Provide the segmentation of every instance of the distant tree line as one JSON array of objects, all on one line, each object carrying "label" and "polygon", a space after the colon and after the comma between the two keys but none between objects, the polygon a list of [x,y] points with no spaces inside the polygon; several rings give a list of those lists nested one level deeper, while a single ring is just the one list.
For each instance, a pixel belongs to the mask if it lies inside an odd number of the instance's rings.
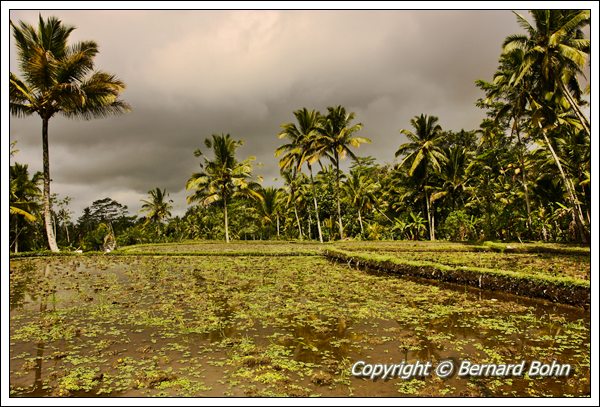
[{"label": "distant tree line", "polygon": [[[200,159],[199,168],[187,181],[189,208],[183,216],[171,217],[172,204],[165,189],[154,188],[142,203],[142,217],[128,215],[127,208],[109,198],[93,202],[76,222],[71,219],[68,198],[49,197],[51,212],[44,225],[41,219],[46,207],[41,186],[43,174],[29,174],[27,166],[15,163],[10,170],[11,210],[11,250],[33,250],[47,247],[43,229],[50,225],[60,247],[99,249],[106,233],[114,233],[119,245],[192,239],[291,239],[325,241],[341,239],[393,239],[541,241],[589,243],[591,219],[591,159],[590,124],[585,112],[590,86],[582,88],[583,70],[589,62],[590,43],[581,30],[590,24],[590,12],[585,10],[532,10],[532,22],[515,13],[526,34],[510,35],[504,42],[496,73],[490,81],[475,81],[485,95],[475,103],[487,114],[477,130],[443,130],[437,117],[423,113],[414,116],[400,133],[408,140],[396,146],[397,164],[378,164],[374,158],[356,155],[358,146],[371,141],[360,134],[363,125],[342,106],[330,106],[325,113],[303,107],[293,112],[294,121],[282,125],[277,137],[283,141],[276,151],[283,187],[265,187],[253,173],[253,157],[239,160],[236,153],[242,142],[227,134],[215,134],[205,140],[205,151],[196,150],[195,155]],[[349,160],[349,171],[342,170],[341,161]]]}]

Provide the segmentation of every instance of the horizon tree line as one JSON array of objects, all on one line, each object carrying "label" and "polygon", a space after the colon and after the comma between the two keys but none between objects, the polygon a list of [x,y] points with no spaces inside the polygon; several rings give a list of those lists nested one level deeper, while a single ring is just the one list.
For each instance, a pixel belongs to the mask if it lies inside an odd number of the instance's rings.
[{"label": "horizon tree line", "polygon": [[[276,136],[284,142],[276,150],[283,187],[263,187],[259,178],[253,176],[253,156],[239,161],[235,153],[244,140],[235,140],[230,134],[214,134],[204,141],[210,155],[196,149],[195,156],[201,159],[200,170],[187,179],[188,203],[193,204],[182,217],[171,217],[172,204],[165,189],[153,188],[142,204],[143,219],[129,219],[126,227],[118,228],[120,244],[205,238],[244,239],[292,238],[321,241],[348,238],[374,239],[535,240],[589,243],[591,219],[591,171],[590,124],[584,112],[589,85],[582,89],[583,70],[589,61],[590,42],[581,31],[591,22],[588,10],[532,10],[532,22],[514,13],[525,34],[510,35],[504,42],[497,69],[491,81],[475,81],[485,95],[475,103],[487,113],[478,129],[454,131],[442,129],[436,116],[421,113],[410,120],[411,129],[399,130],[408,141],[398,144],[396,164],[379,165],[372,157],[357,157],[355,149],[371,140],[358,135],[363,126],[342,106],[329,106],[326,113],[304,107],[293,111],[295,122],[284,123]],[[72,246],[71,240],[94,232],[104,222],[95,223],[95,230],[85,230],[83,221],[71,225],[67,202],[63,200],[58,211],[52,211],[47,160],[47,124],[54,113],[89,118],[125,112],[129,107],[117,98],[125,85],[110,74],[92,73],[97,48],[93,42],[66,46],[71,29],[52,17],[45,21],[40,17],[39,28],[11,22],[25,81],[10,73],[11,113],[20,116],[37,113],[43,120],[44,173],[29,175],[27,166],[16,163],[11,167],[11,248],[42,246],[40,229],[44,229],[50,250],[59,250],[51,238],[60,232],[62,245]],[[50,78],[40,78],[39,54],[50,47],[57,69]],[[83,96],[76,102],[70,91],[58,92],[73,80]],[[340,169],[340,162],[348,157],[353,160],[347,173]],[[51,110],[40,101],[44,98],[57,99]],[[24,243],[24,232],[38,242],[32,245]],[[68,69],[77,69],[77,75],[68,76]]]}]

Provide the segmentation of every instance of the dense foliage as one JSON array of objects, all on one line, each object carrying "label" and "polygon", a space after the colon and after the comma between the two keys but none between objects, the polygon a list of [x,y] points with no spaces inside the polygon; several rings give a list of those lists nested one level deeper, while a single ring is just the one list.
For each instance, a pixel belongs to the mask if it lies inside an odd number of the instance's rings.
[{"label": "dense foliage", "polygon": [[[359,157],[356,148],[370,140],[358,135],[363,125],[353,123],[355,115],[340,106],[328,108],[326,114],[304,108],[293,112],[296,123],[283,124],[278,137],[285,141],[277,151],[284,187],[264,187],[252,173],[252,157],[238,162],[235,149],[242,143],[226,135],[214,135],[204,143],[212,153],[212,159],[196,151],[203,160],[198,171],[187,180],[190,207],[183,216],[171,217],[167,191],[155,187],[143,203],[146,219],[128,215],[127,208],[109,198],[92,203],[75,223],[70,216],[67,199],[53,201],[52,221],[59,246],[93,250],[101,249],[107,233],[114,234],[119,245],[192,239],[302,239],[327,241],[346,238],[365,239],[420,239],[529,241],[533,240],[588,243],[590,234],[591,168],[590,125],[586,115],[587,103],[584,97],[589,91],[582,73],[589,59],[590,43],[581,32],[590,22],[589,11],[565,10],[532,10],[532,22],[517,14],[517,18],[526,33],[509,36],[505,41],[498,68],[491,81],[479,80],[475,83],[485,95],[475,103],[487,114],[478,129],[463,130],[442,129],[437,117],[420,112],[398,136],[397,164],[380,165],[371,157]],[[27,166],[16,163],[11,168],[11,250],[34,250],[46,247],[41,214],[40,174],[28,175]],[[348,172],[339,167],[343,159],[351,159]]]}]

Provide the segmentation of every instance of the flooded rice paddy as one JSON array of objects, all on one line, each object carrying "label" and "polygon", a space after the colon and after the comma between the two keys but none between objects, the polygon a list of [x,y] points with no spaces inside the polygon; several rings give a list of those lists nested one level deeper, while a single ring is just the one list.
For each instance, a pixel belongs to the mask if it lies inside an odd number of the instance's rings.
[{"label": "flooded rice paddy", "polygon": [[[26,259],[10,260],[10,384],[12,396],[473,396],[586,396],[590,394],[590,319],[586,310],[495,293],[416,281],[352,269],[317,256],[273,257],[230,257],[218,256],[110,256]],[[368,363],[437,362],[450,358],[478,363],[513,363],[536,360],[571,364],[572,374],[565,378],[494,377],[442,379],[434,375],[410,380],[397,378],[373,381],[351,376],[351,366],[360,359]]]}]

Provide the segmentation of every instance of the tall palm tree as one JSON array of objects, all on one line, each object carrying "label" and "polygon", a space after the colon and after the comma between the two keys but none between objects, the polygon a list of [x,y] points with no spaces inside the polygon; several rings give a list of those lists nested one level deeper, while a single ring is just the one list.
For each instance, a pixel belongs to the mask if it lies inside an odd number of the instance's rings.
[{"label": "tall palm tree", "polygon": [[581,125],[589,136],[590,132],[589,122],[580,109],[582,91],[577,77],[583,74],[582,69],[585,65],[589,56],[590,48],[590,40],[584,38],[583,28],[590,24],[590,10],[530,10],[534,21],[533,25],[519,13],[515,13],[519,24],[527,31],[527,35],[518,34],[509,36],[504,40],[503,49],[504,54],[519,50],[523,52],[523,62],[513,80],[514,84],[530,79],[534,74],[536,83],[539,88],[540,101],[550,92],[554,93],[554,97],[566,99],[566,105],[572,109],[580,121]]},{"label": "tall palm tree", "polygon": [[441,163],[445,161],[445,157],[439,145],[442,139],[443,133],[437,117],[422,114],[411,119],[411,124],[416,132],[404,129],[399,132],[407,137],[410,141],[401,145],[395,154],[396,157],[401,156],[405,156],[399,167],[410,165],[408,174],[420,188],[424,191],[430,236],[430,240],[435,240],[435,221],[434,212],[430,200],[429,191],[430,187],[429,182],[432,173],[438,173],[441,168]]},{"label": "tall palm tree", "polygon": [[[225,234],[226,243],[230,243],[228,216],[228,206],[232,199],[238,196],[244,196],[256,199],[262,199],[256,188],[257,184],[250,179],[252,175],[252,162],[255,157],[250,157],[238,163],[235,155],[238,147],[242,145],[242,140],[233,140],[229,134],[213,134],[211,138],[205,139],[205,146],[213,151],[213,160],[203,156],[204,162],[200,164],[201,171],[193,174],[187,182],[186,189],[195,192],[187,198],[188,203],[197,202],[205,206],[217,203],[223,207]],[[196,157],[202,157],[203,153],[199,149],[194,152]]]},{"label": "tall palm tree", "polygon": [[297,192],[301,183],[301,179],[297,175],[296,171],[298,167],[294,167],[294,168],[286,170],[280,170],[286,186],[288,190],[287,196],[286,205],[292,204],[296,222],[298,230],[299,239],[303,241],[303,233],[298,211]]},{"label": "tall palm tree", "polygon": [[340,239],[344,238],[341,213],[340,194],[340,160],[345,158],[347,155],[354,159],[357,158],[350,148],[354,147],[358,147],[362,144],[371,142],[369,138],[353,136],[355,133],[362,129],[362,123],[350,124],[355,118],[355,112],[347,113],[345,108],[340,105],[335,107],[328,107],[328,113],[323,122],[324,138],[323,143],[327,150],[327,154],[336,169],[336,187],[335,191]]},{"label": "tall palm tree", "polygon": [[165,189],[162,190],[157,187],[155,189],[148,191],[149,199],[140,201],[144,204],[141,207],[141,212],[146,214],[145,215],[147,222],[160,223],[167,219],[171,216],[171,212],[173,200],[167,200],[169,196]]},{"label": "tall palm tree", "polygon": [[54,16],[44,20],[40,14],[37,29],[23,21],[16,25],[11,21],[16,48],[19,67],[24,79],[11,72],[9,89],[11,114],[20,117],[38,114],[42,120],[43,178],[43,213],[49,248],[54,252],[58,251],[51,218],[49,153],[48,142],[48,127],[50,119],[58,114],[71,118],[89,119],[122,113],[129,110],[129,106],[118,97],[125,88],[125,84],[113,75],[102,71],[94,71],[94,58],[98,52],[98,45],[93,41],[83,41],[68,45],[69,36],[76,27],[65,25]]},{"label": "tall palm tree", "polygon": [[517,51],[523,52],[523,62],[516,71],[512,81],[515,86],[522,81],[529,82],[532,90],[528,95],[528,100],[532,113],[532,123],[537,125],[544,141],[555,162],[568,195],[575,223],[582,241],[587,242],[589,233],[576,193],[575,187],[567,175],[548,135],[548,130],[559,125],[574,125],[573,121],[560,112],[566,108],[573,112],[579,121],[575,124],[591,136],[589,121],[580,109],[582,91],[578,79],[588,59],[590,50],[590,40],[584,38],[582,29],[590,23],[590,10],[531,10],[535,25],[530,24],[524,17],[515,12],[519,24],[527,31],[527,35],[512,35],[506,38],[503,45],[504,55]]},{"label": "tall palm tree", "polygon": [[291,169],[297,173],[301,168],[305,162],[309,170],[312,190],[312,194],[316,217],[319,239],[322,244],[323,240],[318,207],[314,177],[313,176],[312,165],[319,160],[325,153],[325,146],[323,143],[321,114],[317,111],[303,108],[293,112],[298,124],[288,123],[281,125],[282,129],[278,135],[280,139],[287,138],[289,142],[279,147],[275,153],[275,157],[285,153],[279,163],[281,169]]},{"label": "tall palm tree", "polygon": [[528,108],[528,102],[531,91],[531,84],[526,81],[514,82],[515,78],[524,62],[524,52],[520,49],[515,49],[501,55],[499,68],[494,75],[494,79],[492,83],[479,80],[475,82],[486,94],[486,98],[478,105],[494,109],[494,118],[497,123],[505,119],[512,121],[511,130],[511,138],[517,137],[519,167],[527,213],[527,225],[529,233],[532,233],[532,220],[527,166],[526,161],[526,153],[529,147],[521,134],[521,128],[531,122],[523,119],[530,119],[530,112]]}]

